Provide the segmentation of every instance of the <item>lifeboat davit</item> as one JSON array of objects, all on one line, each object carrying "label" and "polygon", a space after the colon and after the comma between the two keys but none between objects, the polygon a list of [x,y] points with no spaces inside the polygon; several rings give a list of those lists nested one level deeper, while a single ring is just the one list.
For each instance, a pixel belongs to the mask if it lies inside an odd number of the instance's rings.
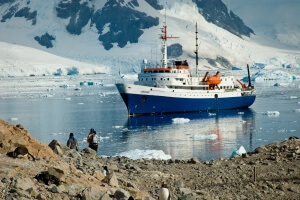
[{"label": "lifeboat davit", "polygon": [[207,81],[209,85],[217,85],[221,83],[221,79],[219,75],[219,72],[217,72],[216,75],[214,75],[208,78]]}]

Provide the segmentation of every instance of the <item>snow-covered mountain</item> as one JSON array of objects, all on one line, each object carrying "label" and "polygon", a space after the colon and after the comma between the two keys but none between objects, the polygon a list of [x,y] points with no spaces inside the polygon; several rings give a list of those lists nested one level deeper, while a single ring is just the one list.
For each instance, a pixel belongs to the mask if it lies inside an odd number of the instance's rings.
[{"label": "snow-covered mountain", "polygon": [[[199,53],[201,58],[202,69],[227,68],[233,66],[241,66],[246,64],[261,63],[280,66],[287,65],[298,68],[300,64],[300,48],[296,48],[294,41],[298,41],[296,21],[287,27],[286,34],[282,31],[272,38],[264,34],[262,25],[255,21],[253,15],[257,16],[257,20],[263,25],[264,15],[255,13],[254,7],[258,6],[250,3],[245,0],[240,0],[233,3],[227,0],[178,0],[171,1],[159,0],[54,0],[50,1],[42,0],[1,0],[0,5],[0,40],[6,43],[0,43],[0,50],[3,51],[12,44],[22,45],[63,57],[87,63],[94,65],[110,67],[112,72],[122,72],[139,71],[142,59],[148,59],[150,63],[155,64],[161,60],[159,35],[166,15],[168,33],[181,38],[169,40],[169,56],[188,60],[193,67],[194,63],[195,35],[195,24],[198,24],[198,35],[200,43]],[[14,56],[6,56],[13,58],[11,62],[6,61],[5,68],[14,67],[27,71],[27,66],[34,67],[31,61],[36,58],[26,59],[27,65],[21,62],[14,62]],[[71,68],[66,65],[64,72]],[[0,62],[0,68],[3,69],[3,62]],[[282,1],[276,0],[281,7]],[[78,73],[85,73],[83,69]],[[271,28],[267,27],[266,32]],[[289,37],[290,32],[294,33]],[[268,12],[268,16],[273,14]],[[261,3],[257,0],[257,4]]]}]

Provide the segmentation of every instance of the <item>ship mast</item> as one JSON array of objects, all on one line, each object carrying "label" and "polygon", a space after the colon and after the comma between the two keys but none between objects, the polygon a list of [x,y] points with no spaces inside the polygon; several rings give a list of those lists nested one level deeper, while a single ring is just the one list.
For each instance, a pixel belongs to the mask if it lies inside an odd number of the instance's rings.
[{"label": "ship mast", "polygon": [[196,25],[196,33],[195,31],[196,35],[196,50],[194,52],[196,55],[196,77],[198,77],[198,47],[199,49],[198,44],[198,40],[197,33],[198,35],[197,26],[197,22]]},{"label": "ship mast", "polygon": [[160,38],[161,39],[163,40],[163,44],[162,47],[163,53],[162,66],[163,68],[167,68],[167,45],[166,43],[167,39],[172,38],[178,38],[180,37],[168,36],[167,33],[166,16],[166,9],[165,12],[165,19],[164,24],[162,29],[162,33],[163,33]]}]

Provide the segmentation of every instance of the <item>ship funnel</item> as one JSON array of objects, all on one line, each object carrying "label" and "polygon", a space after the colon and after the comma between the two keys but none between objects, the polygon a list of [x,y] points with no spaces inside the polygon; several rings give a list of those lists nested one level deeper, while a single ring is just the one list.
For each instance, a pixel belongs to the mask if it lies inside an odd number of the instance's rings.
[{"label": "ship funnel", "polygon": [[250,74],[249,65],[247,64],[248,78],[248,87],[251,88],[252,87],[251,83]]}]

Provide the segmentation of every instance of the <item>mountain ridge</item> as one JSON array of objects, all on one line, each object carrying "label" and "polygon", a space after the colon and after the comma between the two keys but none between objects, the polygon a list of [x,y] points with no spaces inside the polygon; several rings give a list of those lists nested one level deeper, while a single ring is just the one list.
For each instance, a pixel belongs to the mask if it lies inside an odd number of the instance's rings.
[{"label": "mountain ridge", "polygon": [[[57,0],[43,4],[37,0],[26,1],[18,0],[4,0],[0,6],[0,19],[2,19],[12,7],[18,5],[17,9],[11,13],[12,17],[0,23],[0,41],[27,46],[45,51],[57,55],[92,64],[101,64],[112,67],[112,71],[138,71],[144,58],[148,59],[152,64],[159,63],[160,45],[158,38],[166,13],[167,19],[168,32],[180,37],[178,40],[168,40],[169,47],[176,46],[176,51],[170,49],[171,55],[174,59],[194,59],[195,39],[195,23],[198,22],[200,47],[200,64],[206,69],[229,69],[232,65],[237,66],[259,62],[268,64],[272,63],[277,65],[286,64],[299,65],[299,52],[264,46],[257,43],[261,35],[254,35],[255,31],[245,25],[243,29],[232,31],[234,27],[241,28],[243,21],[235,15],[221,0],[179,0],[168,2],[161,0],[119,0],[95,1],[75,0],[69,1]],[[198,6],[208,1],[220,6],[214,8],[218,11],[214,18],[208,19],[214,6],[204,9]],[[24,14],[20,14],[21,18],[13,16],[24,8],[31,8]],[[230,17],[222,23],[218,19],[223,15]],[[225,30],[222,24],[229,27]],[[230,25],[233,20],[235,25]]]}]

